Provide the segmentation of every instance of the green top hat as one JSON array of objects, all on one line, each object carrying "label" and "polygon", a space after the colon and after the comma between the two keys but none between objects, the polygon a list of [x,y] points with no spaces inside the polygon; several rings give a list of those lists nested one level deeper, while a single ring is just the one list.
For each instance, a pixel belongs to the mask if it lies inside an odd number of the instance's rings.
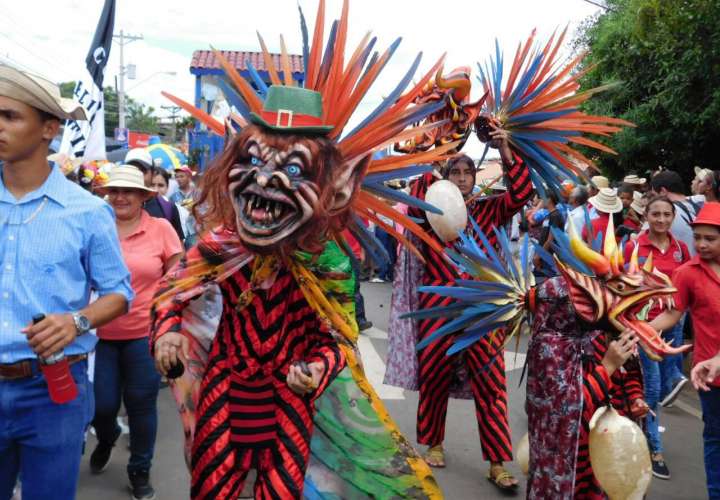
[{"label": "green top hat", "polygon": [[260,114],[252,112],[250,122],[274,130],[282,132],[325,135],[333,129],[334,125],[323,125],[322,120],[322,95],[318,92],[298,87],[273,85],[269,87],[263,109]]}]

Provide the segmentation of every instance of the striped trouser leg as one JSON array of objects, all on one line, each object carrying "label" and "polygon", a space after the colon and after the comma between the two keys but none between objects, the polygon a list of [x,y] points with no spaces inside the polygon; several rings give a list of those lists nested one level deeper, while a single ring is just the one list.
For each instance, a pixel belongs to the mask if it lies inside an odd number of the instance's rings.
[{"label": "striped trouser leg", "polygon": [[493,462],[508,461],[512,460],[512,444],[508,417],[506,380],[503,343],[504,337],[499,330],[479,341],[466,350],[465,355],[467,362],[475,404],[482,450],[484,459]]},{"label": "striped trouser leg", "polygon": [[288,389],[278,391],[277,398],[278,405],[277,412],[277,434],[276,445],[270,450],[263,452],[261,461],[258,466],[258,478],[255,485],[255,498],[271,500],[302,499],[304,479],[308,464],[310,451],[310,442],[313,429],[311,405],[307,398],[295,395]]},{"label": "striped trouser leg", "polygon": [[[418,375],[419,397],[417,416],[417,443],[434,446],[441,444],[444,440],[446,419],[450,387],[455,367],[455,356],[447,357],[447,351],[452,342],[453,335],[437,340],[418,352]],[[418,328],[420,339],[425,339],[447,321],[441,318],[433,318],[420,321]],[[444,305],[442,301],[435,304],[436,297],[429,294],[420,294],[420,308]]]},{"label": "striped trouser leg", "polygon": [[222,498],[237,498],[241,490],[251,464],[252,455],[251,450],[239,453],[231,442],[230,415],[227,397],[230,385],[229,371],[221,367],[222,363],[215,359],[210,361],[204,378],[196,414],[198,418],[193,442],[192,459],[191,498],[195,500],[208,500]]}]

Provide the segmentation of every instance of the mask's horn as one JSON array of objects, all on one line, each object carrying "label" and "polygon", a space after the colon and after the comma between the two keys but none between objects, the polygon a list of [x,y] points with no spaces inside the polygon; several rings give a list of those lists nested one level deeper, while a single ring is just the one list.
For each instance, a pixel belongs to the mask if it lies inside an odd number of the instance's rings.
[{"label": "mask's horn", "polygon": [[636,243],[631,256],[628,268],[628,274],[636,274],[639,270],[639,262],[638,258],[639,252],[639,244]]},{"label": "mask's horn", "polygon": [[605,276],[610,272],[611,268],[609,259],[588,247],[578,234],[571,219],[569,221],[569,233],[570,245],[574,255],[587,265],[599,276]]},{"label": "mask's horn", "polygon": [[653,260],[653,254],[651,250],[643,266],[643,270],[647,272],[652,272],[654,267]]}]

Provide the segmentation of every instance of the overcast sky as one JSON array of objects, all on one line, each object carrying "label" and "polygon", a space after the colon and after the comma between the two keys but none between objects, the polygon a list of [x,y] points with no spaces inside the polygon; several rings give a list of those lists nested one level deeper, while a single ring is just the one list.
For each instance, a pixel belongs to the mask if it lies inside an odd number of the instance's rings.
[{"label": "overcast sky", "polygon": [[[425,53],[418,74],[427,70],[443,52],[448,52],[446,70],[463,65],[471,65],[473,76],[477,74],[476,62],[487,58],[498,39],[507,59],[511,58],[518,42],[525,39],[533,28],[538,28],[538,38],[545,41],[555,29],[569,24],[569,41],[582,20],[596,13],[598,8],[583,0],[455,0],[350,0],[349,42],[352,48],[368,30],[379,38],[375,47],[383,50],[399,35],[404,40],[362,105],[363,110],[376,105],[381,96],[396,84],[419,51]],[[256,51],[259,47],[254,30],[260,30],[270,50],[279,52],[279,33],[284,34],[289,51],[300,54],[302,49],[296,1],[290,0],[193,0],[117,0],[115,31],[143,35],[145,39],[125,46],[125,62],[137,65],[137,79],[125,83],[128,96],[157,108],[167,103],[160,95],[160,90],[167,90],[191,102],[194,98],[194,78],[188,71],[193,50],[214,48]],[[103,0],[0,0],[0,58],[24,66],[59,82],[77,79],[84,71],[84,62],[103,4]],[[113,45],[104,83],[112,86],[119,67],[119,46]],[[312,34],[317,0],[300,0]],[[328,24],[340,14],[342,0],[327,0],[326,19]],[[475,157],[482,148],[473,137],[465,150]],[[481,95],[479,85],[474,85],[473,100]],[[175,72],[176,76],[163,75],[157,72]]]}]

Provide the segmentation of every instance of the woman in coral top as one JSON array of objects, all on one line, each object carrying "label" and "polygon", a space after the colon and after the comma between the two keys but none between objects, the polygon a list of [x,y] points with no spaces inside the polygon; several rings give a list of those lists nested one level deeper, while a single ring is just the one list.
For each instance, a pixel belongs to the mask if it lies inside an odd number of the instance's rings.
[{"label": "woman in coral top", "polygon": [[[655,267],[669,276],[679,267],[691,258],[686,244],[681,240],[674,238],[670,230],[675,214],[675,205],[666,196],[655,196],[648,201],[645,211],[645,215],[649,228],[640,233],[634,244],[626,245],[625,253],[628,260],[637,244],[640,259],[646,259],[651,253]],[[658,427],[657,415],[659,403],[662,398],[663,392],[676,395],[687,380],[677,366],[676,359],[665,359],[660,362],[652,360],[640,349],[643,371],[646,402],[655,414],[647,414],[646,432],[650,448],[654,475],[662,479],[669,479],[670,475],[662,454],[663,450]],[[682,343],[683,321],[662,335],[672,344]],[[656,304],[648,313],[648,322],[659,315],[662,309]]]},{"label": "woman in coral top", "polygon": [[130,457],[127,470],[134,499],[153,498],[154,493],[149,481],[149,476],[157,429],[157,400],[160,378],[155,368],[149,345],[150,312],[152,299],[161,278],[182,256],[183,247],[174,229],[166,219],[150,217],[143,209],[143,203],[156,193],[144,185],[142,173],[136,167],[124,165],[113,168],[108,182],[102,189],[114,210],[124,260],[131,273],[131,284],[136,294],[128,313],[98,329],[99,342],[96,349],[96,362],[94,386],[96,409],[93,423],[99,443],[90,457],[90,466],[93,473],[100,473],[108,466],[113,446],[121,433],[116,420],[122,398],[127,411],[130,430]]}]

